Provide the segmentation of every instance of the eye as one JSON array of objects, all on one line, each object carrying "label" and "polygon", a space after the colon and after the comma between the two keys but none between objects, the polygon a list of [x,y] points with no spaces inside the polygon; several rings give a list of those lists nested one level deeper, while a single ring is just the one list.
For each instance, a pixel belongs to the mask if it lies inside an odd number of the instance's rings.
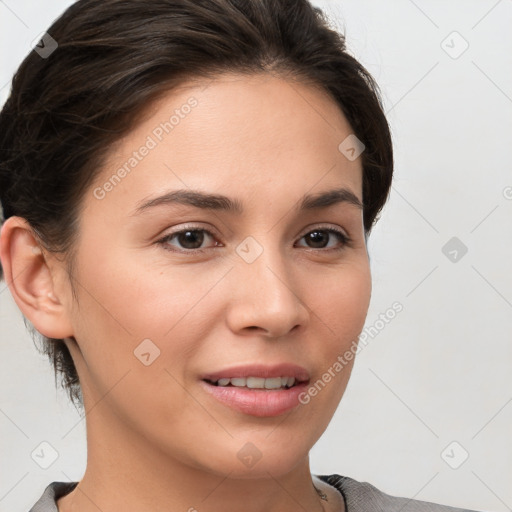
[{"label": "eye", "polygon": [[[165,250],[186,253],[194,253],[203,252],[213,247],[223,246],[216,241],[212,247],[202,247],[206,237],[207,238],[215,239],[215,237],[209,230],[195,226],[192,226],[166,235],[157,241]],[[350,245],[352,240],[344,233],[340,230],[330,227],[320,227],[311,230],[300,238],[305,239],[312,244],[308,249],[319,249],[323,251],[337,250],[341,250]],[[330,240],[330,235],[335,235],[339,243],[339,247],[326,247]],[[171,243],[174,240],[180,244],[177,248],[171,248],[177,246]]]},{"label": "eye", "polygon": [[[201,248],[205,238],[205,234],[209,237],[214,238],[214,235],[209,231],[203,228],[194,227],[190,227],[167,235],[156,242],[160,244],[167,250],[181,252],[201,252],[208,248]],[[169,247],[170,243],[168,243],[174,239],[181,244],[178,249],[173,249]],[[216,243],[215,245],[220,245]]]},{"label": "eye", "polygon": [[[351,239],[344,233],[340,230],[330,227],[319,227],[305,234],[301,239],[303,238],[307,240],[313,244],[312,249],[316,249],[333,250],[341,250],[350,245]],[[334,234],[338,239],[341,246],[335,247],[330,247],[325,249],[325,243],[329,241],[329,236]]]}]

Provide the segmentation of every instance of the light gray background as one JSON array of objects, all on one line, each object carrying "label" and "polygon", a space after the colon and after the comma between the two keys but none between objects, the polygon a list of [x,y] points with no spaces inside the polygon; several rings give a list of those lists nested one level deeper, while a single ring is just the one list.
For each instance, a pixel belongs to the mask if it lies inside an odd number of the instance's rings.
[{"label": "light gray background", "polygon": [[[371,483],[386,493],[479,510],[512,511],[512,334],[512,0],[333,0],[313,2],[326,10],[345,33],[352,53],[363,62],[380,84],[393,133],[396,156],[396,173],[390,199],[369,241],[373,283],[373,295],[366,326],[377,326],[378,332],[360,352],[345,396],[326,432],[310,454],[314,474],[338,473]],[[80,480],[85,467],[85,425],[61,391],[55,391],[52,372],[45,358],[36,351],[8,289],[0,282],[0,511],[27,511],[51,480]],[[11,76],[37,36],[72,2],[66,1],[0,0],[0,104],[7,98]],[[59,457],[48,469],[39,468],[30,454],[43,440],[57,449]],[[454,263],[441,249],[454,236],[469,249]],[[383,328],[375,321],[397,300],[405,309]],[[455,470],[463,459],[466,450],[470,457]]]}]

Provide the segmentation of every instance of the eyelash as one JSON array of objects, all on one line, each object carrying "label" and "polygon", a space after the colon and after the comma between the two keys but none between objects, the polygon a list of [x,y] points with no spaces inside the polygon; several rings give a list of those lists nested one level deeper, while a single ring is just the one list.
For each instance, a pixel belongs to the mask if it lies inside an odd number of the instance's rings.
[{"label": "eyelash", "polygon": [[[182,250],[169,248],[168,242],[174,237],[183,233],[190,232],[204,232],[215,239],[215,235],[210,231],[204,228],[201,228],[197,226],[190,226],[175,232],[167,234],[163,238],[159,239],[156,243],[162,246],[164,250],[184,254],[189,254],[191,255],[199,253],[203,253],[213,248],[195,249],[184,249]],[[350,247],[353,240],[340,230],[330,227],[324,227],[320,226],[313,229],[304,234],[300,239],[313,232],[317,231],[321,231],[337,235],[341,242],[341,246],[336,248],[327,248],[329,249],[321,248],[317,249],[313,248],[305,248],[314,251],[320,251],[324,252],[337,251],[337,252],[341,251],[347,247]]]}]

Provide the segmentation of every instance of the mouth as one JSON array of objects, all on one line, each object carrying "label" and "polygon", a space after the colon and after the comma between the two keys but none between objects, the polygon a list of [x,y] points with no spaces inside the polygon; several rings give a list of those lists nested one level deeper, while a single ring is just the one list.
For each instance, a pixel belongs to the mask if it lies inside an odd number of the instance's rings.
[{"label": "mouth", "polygon": [[306,388],[310,379],[309,373],[304,368],[289,364],[281,364],[273,366],[256,365],[232,368],[202,376],[201,382],[203,388],[209,396],[231,409],[251,416],[262,417],[278,416],[293,409],[300,404],[299,396]]}]

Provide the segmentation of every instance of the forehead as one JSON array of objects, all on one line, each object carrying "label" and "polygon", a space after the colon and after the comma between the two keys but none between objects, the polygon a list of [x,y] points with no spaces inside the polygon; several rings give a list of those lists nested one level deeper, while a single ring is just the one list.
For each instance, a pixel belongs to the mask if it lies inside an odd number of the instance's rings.
[{"label": "forehead", "polygon": [[211,81],[189,82],[167,93],[151,106],[140,123],[113,148],[94,186],[106,191],[104,199],[99,202],[89,193],[86,201],[98,211],[112,210],[127,216],[142,199],[163,191],[188,188],[220,192],[249,201],[259,201],[263,195],[268,198],[286,193],[290,198],[334,186],[347,185],[361,199],[362,168],[361,159],[349,160],[338,148],[353,132],[338,106],[326,92],[315,86],[266,74],[256,75],[224,74]]}]

